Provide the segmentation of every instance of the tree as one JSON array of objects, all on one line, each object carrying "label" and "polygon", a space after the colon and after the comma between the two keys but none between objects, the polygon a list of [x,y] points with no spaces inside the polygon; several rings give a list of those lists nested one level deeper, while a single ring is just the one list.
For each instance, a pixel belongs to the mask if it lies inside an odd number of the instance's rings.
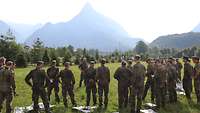
[{"label": "tree", "polygon": [[47,63],[48,65],[50,61],[50,57],[49,57],[47,49],[46,49],[43,56],[42,61],[43,59],[45,66]]},{"label": "tree", "polygon": [[16,66],[19,67],[23,67],[23,68],[27,67],[27,61],[25,57],[25,54],[23,53],[21,53],[17,55],[16,60]]},{"label": "tree", "polygon": [[138,54],[144,54],[148,51],[148,47],[143,41],[139,41],[134,49],[134,51]]},{"label": "tree", "polygon": [[33,49],[31,51],[32,63],[34,63],[40,60],[42,60],[42,59],[44,48],[43,42],[38,38],[37,39],[34,43],[33,45]]},{"label": "tree", "polygon": [[96,50],[95,57],[95,58],[98,62],[99,58],[99,52],[100,51]]}]

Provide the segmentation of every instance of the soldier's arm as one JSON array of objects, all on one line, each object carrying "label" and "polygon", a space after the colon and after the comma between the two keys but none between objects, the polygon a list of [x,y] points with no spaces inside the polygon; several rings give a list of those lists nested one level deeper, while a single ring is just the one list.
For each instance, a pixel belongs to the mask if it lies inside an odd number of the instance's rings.
[{"label": "soldier's arm", "polygon": [[32,83],[30,81],[31,77],[32,79],[32,74],[33,72],[32,71],[26,76],[25,81],[28,85],[32,87]]},{"label": "soldier's arm", "polygon": [[108,74],[108,80],[110,83],[110,72],[109,68],[107,68]]},{"label": "soldier's arm", "polygon": [[119,67],[115,72],[114,74],[114,78],[118,80],[119,80],[119,69],[120,71]]},{"label": "soldier's arm", "polygon": [[15,73],[14,72],[10,73],[12,74],[11,78],[11,82],[14,94],[16,94],[16,86],[15,77]]},{"label": "soldier's arm", "polygon": [[75,85],[75,79],[74,75],[72,71],[69,72],[71,72],[72,80],[72,84]]}]

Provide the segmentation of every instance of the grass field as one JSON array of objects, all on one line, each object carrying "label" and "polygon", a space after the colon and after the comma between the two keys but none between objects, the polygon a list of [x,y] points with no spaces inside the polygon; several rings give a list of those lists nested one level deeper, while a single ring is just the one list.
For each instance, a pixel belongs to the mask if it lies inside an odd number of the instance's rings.
[{"label": "grass field", "polygon": [[[31,104],[32,103],[31,96],[31,88],[26,84],[25,83],[24,79],[25,77],[31,69],[35,68],[34,67],[31,67],[27,68],[20,68],[16,69],[16,84],[17,88],[16,90],[19,95],[20,96],[15,97],[13,103],[13,107],[20,106],[26,106]],[[200,106],[198,105],[196,105],[196,98],[193,90],[192,99],[193,97],[193,102],[189,102],[191,103],[189,104],[184,96],[178,96],[178,102],[175,104],[168,104],[165,109],[162,109],[158,112],[161,113],[200,113]],[[105,113],[110,113],[118,111],[118,105],[117,86],[117,81],[113,78],[113,74],[114,72],[120,64],[116,63],[114,64],[107,64],[111,71],[111,80],[109,96],[109,102],[107,110],[102,111],[98,111],[95,113],[100,113],[98,112]],[[75,98],[77,102],[78,105],[85,105],[86,103],[86,98],[85,87],[79,88],[78,89],[80,71],[79,70],[77,66],[72,66],[71,68],[75,75],[76,80],[75,89]],[[65,109],[62,102],[60,104],[56,104],[56,106],[54,110],[53,108],[53,113],[72,113],[71,108],[71,104],[70,100],[68,101],[69,107],[70,108]],[[149,96],[150,92],[149,92],[144,103],[146,102],[150,102],[150,98]],[[51,104],[55,104],[54,98],[54,94],[51,98]],[[128,108],[124,110],[123,113],[127,113],[128,112]],[[61,94],[61,90],[59,94],[61,98],[62,100]],[[61,69],[63,68],[62,66]]]}]

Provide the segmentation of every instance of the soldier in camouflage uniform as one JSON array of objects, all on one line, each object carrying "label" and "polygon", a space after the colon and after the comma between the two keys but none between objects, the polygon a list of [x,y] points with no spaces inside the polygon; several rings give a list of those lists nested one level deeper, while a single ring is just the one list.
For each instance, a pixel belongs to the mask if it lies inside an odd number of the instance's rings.
[{"label": "soldier in camouflage uniform", "polygon": [[[83,80],[84,81],[84,77],[87,69],[88,67],[87,59],[85,58],[83,58],[83,60],[79,66],[79,68],[81,71],[80,78],[79,87],[83,86],[82,85]],[[84,83],[85,83],[86,82],[84,82]]]},{"label": "soldier in camouflage uniform", "polygon": [[[11,113],[12,110],[11,105],[13,98],[13,85],[14,81],[12,73],[10,69],[11,67],[10,63],[6,65],[6,69],[2,67],[1,66],[0,73],[0,113],[1,111],[3,106],[2,105],[4,101],[5,99],[6,101],[6,113]],[[4,58],[0,58],[0,65],[3,65],[5,61],[5,59]]]},{"label": "soldier in camouflage uniform", "polygon": [[45,112],[47,113],[51,113],[49,106],[49,103],[46,90],[45,88],[47,85],[47,81],[49,81],[49,79],[44,69],[42,69],[44,62],[42,61],[38,61],[37,64],[36,69],[31,70],[29,74],[26,76],[25,81],[28,85],[32,87],[32,100],[34,103],[33,107],[34,111],[34,113],[38,113],[39,107],[38,103],[39,99],[40,96],[42,100],[45,108]]},{"label": "soldier in camouflage uniform", "polygon": [[114,75],[114,78],[118,80],[118,99],[119,109],[124,108],[122,107],[127,107],[128,101],[128,89],[130,82],[130,78],[132,74],[131,70],[126,67],[126,62],[124,61],[122,61],[121,67],[119,67],[116,71]]},{"label": "soldier in camouflage uniform", "polygon": [[[134,62],[130,59],[129,58],[127,67],[131,72],[133,76],[133,69],[132,62]],[[131,82],[128,87],[128,91],[129,89],[128,93],[129,97],[128,96],[128,101],[130,104],[132,99],[131,96],[132,92],[131,91],[132,87],[131,89]],[[131,80],[131,77],[128,79]]]},{"label": "soldier in camouflage uniform", "polygon": [[109,68],[105,66],[106,60],[104,59],[102,59],[101,64],[101,66],[97,68],[96,74],[97,84],[98,82],[98,87],[99,103],[99,107],[102,107],[103,103],[103,93],[104,95],[104,104],[106,109],[108,104],[108,102],[109,85],[110,83],[110,72]]},{"label": "soldier in camouflage uniform", "polygon": [[55,96],[55,101],[59,103],[60,101],[58,93],[59,91],[59,80],[58,82],[57,77],[59,73],[59,69],[60,68],[56,67],[56,60],[53,60],[52,63],[51,67],[47,69],[47,75],[50,79],[51,83],[48,83],[47,91],[48,93],[48,97],[50,101],[50,99],[51,93],[54,88]]},{"label": "soldier in camouflage uniform", "polygon": [[183,88],[185,91],[187,99],[191,100],[192,85],[192,81],[193,69],[192,65],[190,63],[189,57],[185,57],[187,56],[183,57],[184,63],[184,74],[182,82],[183,80]]},{"label": "soldier in camouflage uniform", "polygon": [[[165,64],[163,64],[165,62],[161,61],[160,59],[156,59],[155,70],[154,75],[155,75],[154,79],[155,77],[155,88],[156,104],[158,109],[161,107],[159,106],[165,107],[165,100],[166,92],[167,76],[167,72]],[[163,62],[162,64],[161,62],[162,62]]]},{"label": "soldier in camouflage uniform", "polygon": [[96,74],[96,69],[94,67],[94,63],[96,62],[92,61],[91,60],[89,68],[86,70],[85,80],[86,86],[86,90],[87,96],[86,105],[89,106],[90,102],[91,94],[92,92],[93,100],[93,105],[96,105],[97,101],[96,103],[97,99],[96,94],[97,93],[96,82],[96,76],[95,78]]},{"label": "soldier in camouflage uniform", "polygon": [[170,103],[174,103],[177,102],[177,98],[176,87],[176,83],[178,80],[178,71],[176,69],[176,60],[174,58],[170,58],[168,62],[167,69],[167,75],[168,73],[167,79],[167,83],[169,95],[169,101]]},{"label": "soldier in camouflage uniform", "polygon": [[151,101],[154,102],[155,95],[154,92],[155,94],[154,88],[155,90],[154,86],[155,82],[154,77],[154,63],[152,59],[148,59],[147,62],[148,63],[147,68],[147,74],[146,72],[147,80],[145,86],[143,97],[142,99],[145,100],[145,98],[147,94],[149,88],[151,88]]},{"label": "soldier in camouflage uniform", "polygon": [[197,104],[200,104],[200,68],[199,57],[195,56],[193,57],[192,58],[192,59],[195,65],[194,68],[194,86],[197,99]]},{"label": "soldier in camouflage uniform", "polygon": [[181,71],[183,67],[181,63],[177,57],[176,62],[176,67],[178,71],[178,77],[180,81],[181,79]]},{"label": "soldier in camouflage uniform", "polygon": [[[133,67],[133,77],[135,77],[131,79],[132,91],[132,96],[131,109],[131,113],[140,113],[140,111],[142,103],[142,99],[144,88],[144,82],[146,70],[144,65],[143,64],[142,65],[140,61],[141,57],[138,55],[136,55],[134,59],[135,59],[136,64]],[[136,103],[136,99],[137,97],[137,101]],[[135,108],[135,106],[136,107],[136,111]],[[137,105],[137,108],[136,106]]]},{"label": "soldier in camouflage uniform", "polygon": [[4,68],[4,66],[6,59],[4,57],[0,57],[0,70]]},{"label": "soldier in camouflage uniform", "polygon": [[67,95],[68,93],[71,99],[71,103],[72,101],[73,106],[76,106],[76,102],[74,98],[75,98],[74,95],[74,91],[73,91],[75,83],[75,80],[73,72],[70,70],[70,64],[69,62],[65,62],[64,65],[65,65],[65,69],[60,71],[60,74],[59,74],[57,79],[59,80],[61,78],[62,87],[62,91],[63,101],[66,108],[68,107],[67,100]]},{"label": "soldier in camouflage uniform", "polygon": [[17,96],[16,89],[16,84],[14,83],[16,83],[15,80],[15,72],[14,68],[15,70],[15,65],[12,61],[8,61],[7,63],[6,61],[6,65],[8,65],[11,72],[12,72],[13,80],[14,82],[12,83],[12,87],[14,95],[15,96]]}]

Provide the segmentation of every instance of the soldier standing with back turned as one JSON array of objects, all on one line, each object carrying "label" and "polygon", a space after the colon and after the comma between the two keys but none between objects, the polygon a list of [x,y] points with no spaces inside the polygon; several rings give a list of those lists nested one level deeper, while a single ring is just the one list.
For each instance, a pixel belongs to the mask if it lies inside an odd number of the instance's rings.
[{"label": "soldier standing with back turned", "polygon": [[60,101],[58,93],[59,93],[59,82],[57,78],[57,77],[59,73],[59,69],[60,68],[56,67],[56,60],[53,60],[50,68],[47,69],[47,75],[49,78],[51,82],[52,83],[48,83],[48,87],[47,88],[49,101],[50,101],[50,97],[53,89],[54,89],[55,95],[55,101],[59,103]]},{"label": "soldier standing with back turned", "polygon": [[[131,113],[140,113],[140,111],[142,103],[142,99],[144,88],[144,82],[146,70],[144,65],[143,64],[142,65],[140,61],[141,57],[138,55],[136,55],[134,59],[135,59],[136,64],[133,67],[133,74],[134,79],[131,79],[135,81],[131,81],[132,89],[132,96],[131,109]],[[137,97],[137,101],[136,99]],[[137,104],[137,108],[136,106]],[[136,111],[135,109],[136,107]]]},{"label": "soldier standing with back turned", "polygon": [[84,78],[85,80],[84,76],[85,78],[86,70],[88,69],[88,65],[87,60],[88,59],[84,58],[83,59],[80,65],[79,64],[79,68],[81,71],[80,78],[79,87],[83,86],[82,85],[83,80],[85,84]]},{"label": "soldier standing with back turned", "polygon": [[104,95],[104,104],[106,109],[108,104],[108,102],[109,85],[110,83],[110,72],[109,68],[105,66],[106,60],[104,59],[102,59],[101,64],[101,66],[97,68],[96,75],[98,86],[99,102],[99,107],[102,107],[103,103],[103,93]]},{"label": "soldier standing with back turned", "polygon": [[192,65],[190,63],[189,57],[184,56],[183,58],[184,64],[184,74],[182,82],[183,80],[183,89],[184,89],[186,94],[186,98],[189,100],[191,100],[192,85],[192,81],[193,69]]},{"label": "soldier standing with back turned", "polygon": [[193,56],[192,59],[195,65],[194,68],[194,86],[197,99],[197,104],[199,104],[200,106],[200,68],[199,57],[195,56]]},{"label": "soldier standing with back turned", "polygon": [[34,113],[38,113],[39,107],[38,103],[39,99],[39,97],[41,97],[45,108],[45,112],[47,113],[51,113],[49,105],[49,103],[46,90],[45,88],[49,79],[44,69],[42,69],[43,67],[44,62],[42,61],[38,61],[37,64],[36,69],[31,70],[30,73],[26,76],[25,81],[30,87],[31,85],[32,91],[32,100],[34,103],[33,107],[34,111]]}]

